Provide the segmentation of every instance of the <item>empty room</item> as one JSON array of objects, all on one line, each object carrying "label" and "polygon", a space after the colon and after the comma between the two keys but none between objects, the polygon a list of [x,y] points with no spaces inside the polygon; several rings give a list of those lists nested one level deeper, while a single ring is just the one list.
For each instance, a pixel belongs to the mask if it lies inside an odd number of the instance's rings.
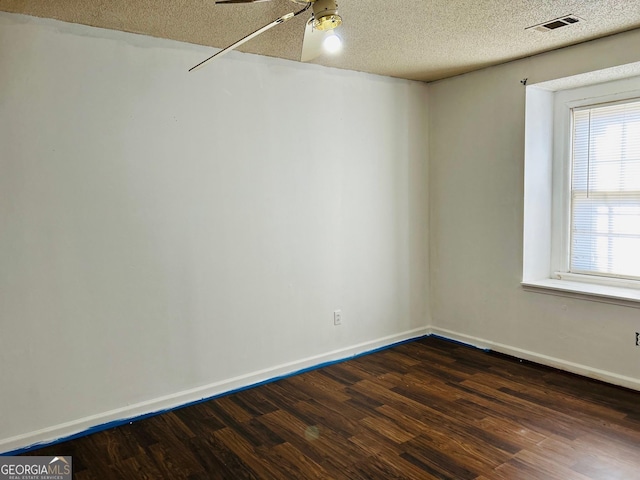
[{"label": "empty room", "polygon": [[312,0],[161,0],[156,2],[0,0],[0,479],[276,479],[629,480],[640,477],[640,9],[635,1],[452,1]]}]

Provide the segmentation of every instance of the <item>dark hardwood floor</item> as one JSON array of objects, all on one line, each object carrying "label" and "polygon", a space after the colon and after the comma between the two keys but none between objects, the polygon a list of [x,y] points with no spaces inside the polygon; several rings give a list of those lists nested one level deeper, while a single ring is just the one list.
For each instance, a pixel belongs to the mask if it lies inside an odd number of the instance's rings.
[{"label": "dark hardwood floor", "polygon": [[141,479],[471,479],[631,480],[640,478],[640,393],[430,337],[347,361],[71,441],[32,451],[29,455],[72,455],[76,480]]}]

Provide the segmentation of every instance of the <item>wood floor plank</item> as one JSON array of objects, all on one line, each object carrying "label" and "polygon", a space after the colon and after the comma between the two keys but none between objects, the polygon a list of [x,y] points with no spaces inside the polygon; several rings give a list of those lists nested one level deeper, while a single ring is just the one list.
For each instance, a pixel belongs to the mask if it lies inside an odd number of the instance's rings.
[{"label": "wood floor plank", "polygon": [[548,455],[544,455],[540,450],[522,450],[515,455],[514,459],[539,471],[541,478],[545,478],[561,480],[570,478],[573,480],[590,480],[576,470],[564,465],[554,457]]},{"label": "wood floor plank", "polygon": [[[426,471],[407,461],[403,458],[399,457],[390,462],[387,457],[378,456],[374,456],[356,463],[350,468],[348,473],[357,472],[358,475],[366,480],[378,479],[405,480],[436,480],[440,478],[429,474]],[[351,480],[351,474],[348,479]]]},{"label": "wood floor plank", "polygon": [[146,453],[141,454],[135,457],[139,461],[146,460],[148,464],[152,464],[155,471],[157,471],[161,478],[169,478],[172,476],[176,478],[185,478],[194,473],[205,473],[202,468],[198,469],[193,468],[193,461],[185,461],[179,456],[179,452],[174,451],[162,443],[158,443],[149,447]]},{"label": "wood floor plank", "polygon": [[307,423],[314,425],[319,425],[328,428],[347,438],[357,433],[362,428],[356,418],[345,416],[342,411],[327,406],[326,403],[321,403],[314,400],[310,400],[306,402],[299,402],[296,406],[296,415]]},{"label": "wood floor plank", "polygon": [[72,455],[76,480],[183,479],[187,480],[300,479],[361,480],[409,479],[414,480],[595,480],[640,478],[640,393],[504,356],[429,337],[207,401],[59,444],[31,451],[26,455]]},{"label": "wood floor plank", "polygon": [[345,466],[350,463],[350,457],[357,457],[355,451],[358,447],[353,444],[349,446],[345,438],[342,444],[334,441],[335,437],[330,430],[319,428],[315,425],[309,425],[285,411],[280,411],[261,416],[260,421],[280,435],[287,438],[289,443],[322,467],[335,477],[339,477],[344,470]]},{"label": "wood floor plank", "polygon": [[468,464],[460,464],[455,461],[445,452],[433,448],[429,445],[422,444],[415,446],[411,445],[401,457],[423,470],[428,474],[437,478],[456,480],[471,480],[475,479],[477,475],[470,469]]},{"label": "wood floor plank", "polygon": [[279,408],[261,393],[261,389],[249,389],[243,392],[243,395],[233,395],[229,397],[231,401],[247,412],[253,417],[275,411]]},{"label": "wood floor plank", "polygon": [[585,431],[579,431],[579,426],[569,417],[548,407],[535,404],[521,399],[516,396],[505,393],[496,388],[490,387],[488,378],[479,381],[475,376],[473,380],[465,380],[462,384],[476,394],[474,401],[485,405],[489,409],[493,409],[501,411],[503,415],[517,418],[525,424],[531,423],[540,426],[550,432],[565,436],[568,440],[572,440]]},{"label": "wood floor plank", "polygon": [[[196,459],[196,464],[190,466],[190,476],[195,476],[195,478],[201,478],[200,471],[204,471],[207,476],[203,477],[213,480],[223,480],[227,478],[233,478],[234,470],[240,468],[233,458],[229,459],[230,455],[222,449],[220,441],[211,433],[192,438],[188,442],[188,447]],[[161,478],[171,478],[170,476],[160,477]]]},{"label": "wood floor plank", "polygon": [[381,416],[371,416],[360,420],[360,424],[365,426],[372,430],[380,433],[388,440],[400,444],[412,439],[414,436],[395,423],[391,419]]},{"label": "wood floor plank", "polygon": [[252,445],[234,430],[231,427],[216,431],[214,435],[224,443],[227,448],[231,451],[246,465],[247,469],[251,470],[257,478],[265,478],[271,480],[279,478],[279,475],[275,466],[264,460],[261,456],[256,454],[256,451]]},{"label": "wood floor plank", "polygon": [[504,440],[514,443],[522,449],[533,448],[548,439],[549,437],[527,428],[512,419],[504,418],[497,416],[487,416],[476,423],[481,428],[491,432],[498,437]]},{"label": "wood floor plank", "polygon": [[397,459],[404,451],[403,445],[393,442],[389,442],[388,439],[379,432],[364,428],[355,435],[349,438],[349,441],[357,445],[360,449],[366,453],[367,458],[377,456],[385,458]]},{"label": "wood floor plank", "polygon": [[288,478],[323,479],[332,478],[327,470],[297,449],[289,443],[285,443],[276,446],[273,448],[263,452],[263,455],[272,462],[275,467],[281,472],[281,478],[288,479]]},{"label": "wood floor plank", "polygon": [[254,471],[244,462],[242,458],[235,453],[227,444],[224,437],[219,434],[227,429],[226,428],[212,433],[207,439],[207,445],[209,452],[205,449],[200,449],[199,452],[204,455],[208,454],[214,457],[219,464],[218,468],[212,471],[220,474],[222,478],[230,479],[234,478],[252,480],[261,478],[265,478]]},{"label": "wood floor plank", "polygon": [[343,392],[344,386],[326,376],[322,376],[318,372],[312,371],[303,375],[292,377],[288,379],[289,383],[295,388],[307,395],[309,399],[315,399],[317,400],[326,398],[330,399],[334,399],[338,401],[344,401],[350,398]]},{"label": "wood floor plank", "polygon": [[[173,413],[193,432],[195,436],[199,436],[219,430],[228,426],[225,422],[216,416],[209,406],[203,404],[199,404],[184,408],[177,409]],[[144,430],[140,429],[133,431],[137,438],[141,430],[143,435],[147,433],[145,428]],[[145,442],[140,445],[148,446],[150,444],[148,436],[144,438]],[[135,427],[138,425],[147,425],[140,422],[136,422],[128,427]],[[150,443],[155,443],[156,441]]]},{"label": "wood floor plank", "polygon": [[622,441],[602,436],[596,433],[591,433],[577,439],[572,443],[572,447],[583,454],[590,455],[610,464],[615,464],[624,469],[631,470],[636,469],[637,475],[640,478],[640,472],[638,469],[638,457],[640,454],[640,442],[634,442]]}]

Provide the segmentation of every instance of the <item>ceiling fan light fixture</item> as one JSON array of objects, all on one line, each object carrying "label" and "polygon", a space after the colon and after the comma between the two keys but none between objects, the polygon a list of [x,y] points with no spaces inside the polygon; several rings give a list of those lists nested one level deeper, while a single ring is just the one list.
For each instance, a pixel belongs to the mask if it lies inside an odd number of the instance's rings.
[{"label": "ceiling fan light fixture", "polygon": [[334,32],[330,32],[323,41],[323,49],[328,53],[333,54],[339,52],[342,48],[342,41],[340,37]]},{"label": "ceiling fan light fixture", "polygon": [[314,22],[313,27],[319,30],[324,31],[332,30],[340,26],[342,22],[342,19],[338,13],[338,6],[336,0],[316,0],[313,4],[313,10]]},{"label": "ceiling fan light fixture", "polygon": [[341,16],[337,15],[327,15],[317,18],[314,23],[314,27],[319,30],[324,31],[332,30],[336,28],[341,25],[342,21]]}]

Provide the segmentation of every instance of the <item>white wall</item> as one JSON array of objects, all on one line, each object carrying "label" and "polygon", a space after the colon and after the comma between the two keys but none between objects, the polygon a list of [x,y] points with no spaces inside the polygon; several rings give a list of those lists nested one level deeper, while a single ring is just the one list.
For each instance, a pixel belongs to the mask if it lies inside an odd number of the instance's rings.
[{"label": "white wall", "polygon": [[429,97],[430,156],[429,160],[431,313],[435,332],[472,343],[631,387],[640,389],[640,348],[635,346],[635,332],[640,330],[640,309],[525,291],[521,287],[522,261],[525,89],[520,82],[524,78],[533,83],[640,61],[640,30],[637,30],[430,84]]},{"label": "white wall", "polygon": [[[0,15],[0,452],[65,435],[97,424],[179,404],[287,372],[425,333],[428,322],[426,84],[236,53],[191,75],[186,70],[211,52],[207,48],[9,14]],[[333,327],[332,311],[343,310],[343,326]]]}]

